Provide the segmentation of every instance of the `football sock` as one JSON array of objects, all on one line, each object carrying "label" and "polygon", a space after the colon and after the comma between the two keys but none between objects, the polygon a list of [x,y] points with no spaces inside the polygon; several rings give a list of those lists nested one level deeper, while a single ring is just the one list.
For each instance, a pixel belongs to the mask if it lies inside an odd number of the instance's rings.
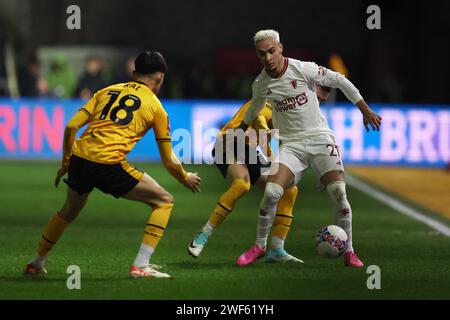
[{"label": "football sock", "polygon": [[[234,179],[231,185],[227,191],[222,194],[213,211],[209,219],[210,227],[213,226],[213,229],[222,223],[222,222],[227,216],[233,210],[236,203],[241,197],[248,193],[251,187],[250,183],[242,179]],[[210,230],[210,231],[212,235],[212,230]]]},{"label": "football sock", "polygon": [[157,247],[158,243],[163,235],[165,229],[168,223],[173,206],[173,203],[166,203],[154,207],[146,226],[142,243],[147,245],[154,249]]},{"label": "football sock", "polygon": [[36,254],[33,260],[32,259],[32,263],[36,268],[41,269],[43,268],[47,257],[41,256],[36,253]]},{"label": "football sock", "polygon": [[326,188],[333,202],[335,207],[336,219],[336,224],[340,227],[346,232],[348,237],[347,246],[347,251],[353,251],[352,240],[352,210],[349,203],[347,199],[345,185],[346,187],[345,181],[335,181],[328,184]]},{"label": "football sock", "polygon": [[297,196],[298,190],[299,189],[295,186],[285,191],[278,204],[275,216],[272,234],[272,241],[271,239],[272,248],[284,248],[284,241],[287,237],[293,217],[293,209]]},{"label": "football sock", "polygon": [[285,239],[280,237],[276,236],[273,235],[271,241],[271,247],[274,249],[283,249],[284,247],[284,245]]},{"label": "football sock", "polygon": [[202,232],[204,232],[209,236],[211,236],[214,230],[215,226],[208,221],[202,229]]},{"label": "football sock", "polygon": [[260,212],[258,220],[256,245],[261,249],[266,247],[268,235],[272,226],[275,215],[276,208],[279,201],[283,194],[284,190],[280,185],[270,182],[269,181],[266,185],[263,198],[260,205]]},{"label": "football sock", "polygon": [[154,248],[144,243],[141,243],[141,245],[137,255],[133,264],[134,266],[141,267],[147,266],[149,262],[152,254],[154,252]]},{"label": "football sock", "polygon": [[37,249],[37,253],[36,256],[40,256],[42,258],[36,258],[33,260],[33,264],[40,264],[40,268],[44,265],[45,258],[53,247],[57,242],[63,233],[65,229],[69,223],[60,217],[58,213],[57,213],[52,216],[47,225],[43,233]]}]

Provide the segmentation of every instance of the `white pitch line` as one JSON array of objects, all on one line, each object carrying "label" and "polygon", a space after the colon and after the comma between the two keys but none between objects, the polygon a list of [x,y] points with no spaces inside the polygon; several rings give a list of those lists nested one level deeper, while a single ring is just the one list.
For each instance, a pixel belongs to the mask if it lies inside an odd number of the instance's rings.
[{"label": "white pitch line", "polygon": [[422,213],[417,210],[406,205],[400,201],[386,194],[364,182],[358,179],[351,175],[347,174],[346,179],[349,185],[365,193],[371,197],[376,199],[382,202],[392,208],[409,217],[413,219],[421,222],[427,225],[433,229],[450,238],[450,228],[446,225]]}]

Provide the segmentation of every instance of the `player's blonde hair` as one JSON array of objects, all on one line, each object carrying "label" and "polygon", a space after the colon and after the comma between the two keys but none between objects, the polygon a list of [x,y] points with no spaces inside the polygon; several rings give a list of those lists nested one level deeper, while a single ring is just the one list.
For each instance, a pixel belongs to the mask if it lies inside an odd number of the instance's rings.
[{"label": "player's blonde hair", "polygon": [[265,29],[267,30],[261,30],[256,33],[253,38],[255,46],[257,42],[258,42],[265,39],[274,39],[278,44],[280,41],[280,37],[278,32],[274,30],[270,29]]}]

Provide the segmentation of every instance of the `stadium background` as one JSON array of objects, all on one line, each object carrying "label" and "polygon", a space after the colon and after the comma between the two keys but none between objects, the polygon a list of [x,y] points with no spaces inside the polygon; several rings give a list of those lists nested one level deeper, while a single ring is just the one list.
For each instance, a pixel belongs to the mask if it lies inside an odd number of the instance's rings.
[{"label": "stadium background", "polygon": [[[332,223],[329,203],[322,203],[325,196],[314,191],[316,182],[310,174],[300,186],[301,190],[295,213],[296,221],[287,243],[290,250],[311,262],[306,268],[258,265],[256,279],[269,279],[260,286],[249,289],[249,274],[232,266],[234,259],[253,239],[260,191],[255,190],[245,199],[219,230],[201,259],[194,261],[185,253],[185,246],[206,220],[215,201],[225,186],[219,174],[213,167],[202,163],[211,148],[211,136],[204,136],[209,128],[219,129],[251,94],[251,83],[261,68],[254,53],[251,37],[260,28],[274,28],[280,32],[287,56],[313,61],[345,73],[360,90],[365,99],[384,118],[381,133],[364,133],[359,112],[337,91],[322,108],[343,149],[343,157],[349,173],[448,228],[449,224],[450,92],[448,88],[450,23],[446,15],[450,8],[449,1],[376,1],[323,1],[319,3],[296,1],[271,2],[251,1],[225,1],[211,5],[210,1],[114,1],[0,0],[0,217],[2,262],[0,298],[39,298],[43,287],[47,298],[99,298],[186,299],[225,298],[254,299],[346,298],[450,298],[450,278],[447,266],[450,260],[449,236],[405,216],[353,186],[348,190],[355,213],[355,233],[360,249],[370,264],[378,264],[386,273],[386,288],[376,293],[365,288],[365,272],[344,272],[337,261],[324,261],[315,255],[310,238],[321,225]],[[179,155],[190,168],[203,174],[204,192],[198,196],[187,194],[162,168],[152,134],[143,139],[129,156],[175,195],[178,206],[156,257],[179,275],[177,284],[156,284],[156,293],[146,295],[155,287],[143,283],[133,284],[123,279],[140,237],[146,209],[141,206],[114,200],[100,193],[94,193],[87,208],[63,238],[54,253],[53,276],[44,284],[19,280],[19,270],[31,255],[42,228],[50,215],[62,204],[64,190],[54,190],[51,185],[61,152],[63,125],[96,89],[129,78],[130,60],[143,48],[155,48],[165,55],[170,68],[160,96],[170,117],[172,130],[187,129],[191,133],[190,152]],[[88,287],[77,294],[65,288],[65,267],[70,264],[81,265]],[[373,3],[381,7],[381,30],[368,30],[366,8]],[[66,8],[74,3],[81,8],[81,30],[68,30]],[[102,279],[97,261],[113,261]],[[349,290],[344,295],[326,290],[329,283]],[[290,271],[291,286],[284,286],[282,267]],[[198,285],[199,290],[182,289],[194,283]],[[187,142],[173,139],[174,147]],[[207,283],[213,279],[216,288],[211,290]],[[418,267],[413,256],[422,256]]]}]

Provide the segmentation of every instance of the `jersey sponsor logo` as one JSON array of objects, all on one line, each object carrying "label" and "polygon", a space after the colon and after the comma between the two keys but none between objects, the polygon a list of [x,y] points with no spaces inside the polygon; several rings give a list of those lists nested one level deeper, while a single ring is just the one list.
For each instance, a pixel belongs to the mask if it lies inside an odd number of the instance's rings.
[{"label": "jersey sponsor logo", "polygon": [[300,94],[294,97],[287,98],[281,101],[277,100],[275,100],[275,104],[276,104],[275,110],[278,112],[282,112],[297,108],[307,103],[308,99],[305,92]]}]

